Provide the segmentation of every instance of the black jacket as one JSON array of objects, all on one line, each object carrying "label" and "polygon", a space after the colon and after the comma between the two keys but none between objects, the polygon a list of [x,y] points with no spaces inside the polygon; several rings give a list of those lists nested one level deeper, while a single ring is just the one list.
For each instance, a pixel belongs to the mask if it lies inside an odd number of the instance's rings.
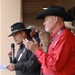
[{"label": "black jacket", "polygon": [[[15,68],[16,74],[17,75],[40,75],[40,64],[39,64],[37,59],[35,55],[29,50],[27,50],[23,44],[22,44],[19,49],[17,53],[17,55],[14,61]],[[22,57],[20,59],[19,59],[20,55],[22,52]],[[12,58],[11,61],[9,62],[12,62]],[[25,52],[24,50],[25,48]],[[19,60],[18,62],[18,58]]]}]

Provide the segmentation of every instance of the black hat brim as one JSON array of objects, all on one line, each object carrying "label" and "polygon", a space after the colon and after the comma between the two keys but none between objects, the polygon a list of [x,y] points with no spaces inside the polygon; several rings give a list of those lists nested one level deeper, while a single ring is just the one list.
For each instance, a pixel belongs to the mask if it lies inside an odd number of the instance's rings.
[{"label": "black hat brim", "polygon": [[50,10],[45,10],[37,15],[36,19],[44,19],[46,15],[47,16],[58,16],[63,18],[65,22],[66,21],[73,21],[73,20],[70,15],[69,15],[64,11],[54,10],[50,9],[52,10],[48,9]]},{"label": "black hat brim", "polygon": [[25,31],[26,33],[30,34],[31,30],[32,29],[20,29],[22,30],[17,30],[13,32],[9,35],[8,36],[8,37],[12,36],[17,32],[21,31]]}]

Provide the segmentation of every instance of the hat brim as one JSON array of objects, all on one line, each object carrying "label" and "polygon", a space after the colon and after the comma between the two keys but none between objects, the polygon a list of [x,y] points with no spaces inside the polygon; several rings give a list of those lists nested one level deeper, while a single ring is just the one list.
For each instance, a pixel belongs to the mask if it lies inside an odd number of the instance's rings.
[{"label": "hat brim", "polygon": [[71,25],[68,24],[67,26],[65,23],[65,27],[70,29],[75,30],[75,27]]},{"label": "hat brim", "polygon": [[8,36],[8,37],[13,36],[16,32],[21,31],[25,31],[26,33],[30,33],[31,31],[31,29],[18,29],[20,30],[16,30],[9,35]]},{"label": "hat brim", "polygon": [[66,21],[72,21],[73,20],[70,15],[69,16],[66,12],[57,10],[54,10],[50,9],[52,10],[48,9],[50,10],[47,9],[37,15],[36,19],[44,19],[46,15],[47,16],[58,16],[63,18],[65,22]]}]

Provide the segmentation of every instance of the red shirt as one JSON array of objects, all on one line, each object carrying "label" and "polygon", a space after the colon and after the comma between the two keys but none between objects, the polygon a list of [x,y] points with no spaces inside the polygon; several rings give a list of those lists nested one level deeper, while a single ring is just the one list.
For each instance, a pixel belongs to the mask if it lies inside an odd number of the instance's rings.
[{"label": "red shirt", "polygon": [[[35,52],[35,54],[37,57],[39,62],[42,64],[41,69],[43,74],[46,75],[51,75],[49,74],[58,75],[75,75],[75,38],[73,34],[66,28],[55,38],[55,39],[50,45],[48,49],[48,53],[43,52],[43,50],[39,49]],[[50,38],[53,38],[55,35],[60,29],[58,30],[54,33],[52,34]]]}]

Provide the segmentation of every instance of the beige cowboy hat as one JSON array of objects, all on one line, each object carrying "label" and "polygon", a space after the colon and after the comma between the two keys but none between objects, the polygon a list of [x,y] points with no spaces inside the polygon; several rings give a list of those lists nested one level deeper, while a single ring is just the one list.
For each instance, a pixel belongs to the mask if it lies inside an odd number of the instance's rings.
[{"label": "beige cowboy hat", "polygon": [[65,27],[70,29],[75,30],[75,27],[73,26],[72,25],[72,21],[64,21],[65,25]]}]

